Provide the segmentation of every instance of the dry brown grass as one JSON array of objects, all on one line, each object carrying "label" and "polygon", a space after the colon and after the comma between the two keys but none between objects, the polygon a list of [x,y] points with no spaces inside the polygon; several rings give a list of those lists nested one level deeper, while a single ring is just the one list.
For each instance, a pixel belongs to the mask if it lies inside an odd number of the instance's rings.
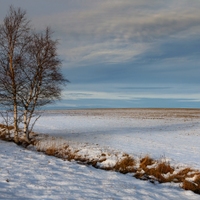
[{"label": "dry brown grass", "polygon": [[[194,176],[194,172],[196,172],[192,169],[190,168],[186,168],[181,170],[179,172],[173,176],[173,182],[181,183],[182,182],[187,178],[189,177],[193,177]],[[190,173],[189,175],[187,174]]]},{"label": "dry brown grass", "polygon": [[55,156],[57,151],[57,149],[56,148],[52,146],[53,147],[48,147],[45,152],[45,154],[49,155],[50,156]]},{"label": "dry brown grass", "polygon": [[[65,152],[65,157],[68,161],[77,160],[78,162],[78,158],[76,154],[76,153],[70,151],[66,151],[68,152]],[[76,160],[76,158],[77,158],[77,159]],[[82,162],[82,161],[81,160],[81,162]]]},{"label": "dry brown grass", "polygon": [[[171,182],[173,178],[169,175],[172,174],[174,172],[174,168],[170,166],[171,165],[167,162],[159,161],[154,160],[148,156],[146,156],[140,160],[140,166],[134,176],[139,179],[153,181],[151,182],[157,181],[160,183]],[[167,174],[168,176],[165,175]]]},{"label": "dry brown grass", "polygon": [[195,177],[194,181],[184,180],[182,184],[182,188],[186,190],[190,190],[194,192],[195,193],[200,194],[200,175],[199,175]]},{"label": "dry brown grass", "polygon": [[129,156],[126,156],[126,157],[119,161],[118,161],[114,167],[114,170],[124,174],[128,173],[132,173],[136,171],[135,166],[136,163],[134,159]]},{"label": "dry brown grass", "polygon": [[154,160],[147,155],[148,156],[146,156],[140,160],[140,168],[144,170],[146,169],[148,165],[153,165],[155,162],[155,160]]},{"label": "dry brown grass", "polygon": [[[172,180],[170,174],[171,174],[175,171],[174,170],[169,164],[170,163],[165,162],[161,162],[154,168],[147,169],[145,172],[149,175],[147,176],[152,176],[156,178],[160,183],[171,182]],[[168,174],[170,175],[167,176],[163,176],[167,174]]]},{"label": "dry brown grass", "polygon": [[39,146],[37,149],[37,150],[45,153],[46,155],[53,156],[60,158],[65,159],[69,161],[76,160],[81,162],[86,161],[77,155],[78,150],[73,152],[73,150],[72,152],[70,148],[69,150],[69,145],[65,145],[61,147],[58,147],[54,144],[50,145],[52,146],[47,146],[46,148],[42,148],[42,150]]},{"label": "dry brown grass", "polygon": [[0,128],[2,129],[7,128],[5,129],[11,130],[15,128],[13,126],[9,126],[2,124],[0,124]]},{"label": "dry brown grass", "polygon": [[[11,134],[14,129],[14,127],[13,126],[3,125],[5,124],[0,124],[0,139],[6,141],[11,142],[15,142],[13,134]],[[22,130],[20,128],[19,130],[18,136],[19,142],[17,144],[22,146],[26,148],[27,146],[31,145],[35,145],[36,142],[35,137],[38,135],[34,132],[30,133],[30,137],[31,137],[30,141],[27,141],[25,136],[24,135]]]},{"label": "dry brown grass", "polygon": [[149,171],[149,168],[146,166],[150,166],[154,164],[155,162],[155,160],[154,160],[147,155],[148,156],[144,156],[146,157],[140,159],[140,163],[139,167],[136,172],[134,176],[135,178],[145,180],[149,179],[148,175],[149,176],[146,172]]},{"label": "dry brown grass", "polygon": [[186,190],[190,190],[194,192],[195,193],[200,194],[200,186],[195,183],[190,181],[184,180],[183,183],[182,188]]},{"label": "dry brown grass", "polygon": [[[44,146],[40,146],[40,140],[33,137],[32,143],[31,144],[36,147],[37,150],[43,152],[48,155],[57,157],[69,160],[69,161],[74,160],[79,163],[91,165],[94,167],[106,170],[110,170],[119,172],[124,174],[129,173],[134,173],[134,177],[144,180],[148,180],[154,183],[156,180],[160,183],[164,183],[169,182],[179,183],[182,188],[186,190],[190,190],[200,195],[200,171],[189,168],[182,169],[177,173],[174,172],[175,170],[170,164],[169,162],[165,162],[157,160],[155,160],[148,156],[141,158],[139,162],[139,167],[136,161],[132,157],[127,154],[123,155],[121,160],[120,160],[113,166],[103,167],[99,167],[98,163],[101,163],[107,159],[107,156],[112,156],[108,153],[101,153],[100,158],[90,158],[78,154],[79,150],[71,150],[69,146],[63,142],[61,146],[57,144],[55,140],[52,140],[48,145],[44,144]],[[7,126],[0,124],[1,131],[0,134],[1,139],[6,136],[7,131],[6,130]],[[22,145],[26,148],[26,144],[22,136],[20,139]],[[7,129],[11,130],[14,128],[11,126]]]},{"label": "dry brown grass", "polygon": [[[140,166],[134,176],[139,179],[145,180],[149,180],[152,182],[157,181],[160,183],[172,182],[177,183],[182,183],[181,187],[186,190],[190,190],[194,192],[195,193],[200,194],[200,171],[189,168],[186,168],[179,171],[178,173],[174,174],[175,169],[167,162],[161,162],[151,159],[148,155],[140,160]],[[189,181],[188,178],[195,178],[193,181]]]},{"label": "dry brown grass", "polygon": [[160,162],[156,168],[156,172],[157,171],[162,174],[168,174],[168,173],[172,174],[174,172],[174,168],[170,166],[171,165],[167,162],[161,162],[161,164]]},{"label": "dry brown grass", "polygon": [[9,126],[2,124],[0,124],[0,130],[1,128],[0,133],[0,139],[7,141],[12,141],[11,137],[10,136],[10,132],[13,128],[13,126]]}]

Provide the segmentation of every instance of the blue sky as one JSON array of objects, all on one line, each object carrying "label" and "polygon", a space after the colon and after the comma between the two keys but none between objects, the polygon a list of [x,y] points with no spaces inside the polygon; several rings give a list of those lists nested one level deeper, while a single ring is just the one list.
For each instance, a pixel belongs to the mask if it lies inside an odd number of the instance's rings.
[{"label": "blue sky", "polygon": [[1,23],[6,14],[10,5],[23,8],[27,11],[27,15],[35,29],[39,31],[43,30],[46,26],[50,26],[54,33],[55,39],[59,39],[58,53],[63,61],[62,71],[65,76],[71,82],[63,91],[62,100],[53,105],[54,108],[105,108],[112,107],[116,108],[123,107],[139,108],[160,107],[168,108],[172,107],[183,108],[200,108],[200,0],[128,0],[103,0],[99,1],[93,0],[15,0],[0,0],[0,21]]}]

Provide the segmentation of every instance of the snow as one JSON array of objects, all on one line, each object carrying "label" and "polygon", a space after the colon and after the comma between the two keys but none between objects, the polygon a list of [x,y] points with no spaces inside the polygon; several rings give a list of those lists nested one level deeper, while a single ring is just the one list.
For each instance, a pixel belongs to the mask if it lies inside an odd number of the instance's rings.
[{"label": "snow", "polygon": [[[147,154],[156,159],[162,158],[162,157],[171,162],[176,162],[181,163],[200,169],[200,164],[199,160],[200,156],[200,147],[199,143],[200,135],[200,110],[194,118],[192,114],[182,115],[179,117],[174,116],[166,117],[168,111],[161,112],[152,110],[144,110],[144,112],[132,109],[132,112],[126,110],[120,112],[117,110],[105,111],[107,110],[92,112],[87,111],[83,112],[74,111],[59,114],[51,112],[42,117],[40,121],[36,124],[35,131],[45,133],[81,143],[97,144],[101,147],[107,147],[124,152],[141,156],[147,155]],[[177,113],[177,110],[171,111]]]},{"label": "snow", "polygon": [[[200,165],[199,157],[200,155],[199,138],[200,134],[200,127],[199,122],[200,112],[192,111],[184,111],[146,110],[88,110],[86,111],[71,111],[47,112],[40,118],[35,127],[34,131],[41,133],[46,133],[53,136],[62,137],[58,143],[66,140],[70,146],[71,145],[75,148],[80,149],[79,153],[94,157],[103,152],[107,154],[111,152],[118,152],[118,156],[127,153],[139,157],[147,154],[154,158],[163,158],[173,164],[183,166],[190,166],[199,169]],[[46,155],[20,147],[12,143],[0,141],[0,199],[146,199],[144,200],[153,199],[200,199],[200,196],[190,191],[183,190],[176,184],[169,183],[165,184],[153,184],[149,182],[136,179],[129,174],[125,175],[115,172],[100,170],[89,166],[67,161]],[[116,162],[113,154],[104,162]]]},{"label": "snow", "polygon": [[154,199],[199,199],[199,196],[189,191],[182,190],[172,185],[154,185],[148,182],[141,181],[127,175],[123,175],[115,172],[110,172],[96,169],[92,167],[78,164],[47,156],[41,153],[30,151],[19,147],[12,143],[0,141],[1,162],[0,167],[0,199],[143,199],[147,200]]}]

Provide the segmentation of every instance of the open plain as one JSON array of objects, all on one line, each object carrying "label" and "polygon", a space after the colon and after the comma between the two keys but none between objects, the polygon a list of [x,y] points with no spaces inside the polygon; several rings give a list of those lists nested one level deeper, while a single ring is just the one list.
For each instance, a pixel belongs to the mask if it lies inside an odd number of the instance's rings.
[{"label": "open plain", "polygon": [[[84,158],[89,160],[100,159],[97,165],[101,168],[112,167],[122,158],[127,155],[133,157],[137,162],[143,157],[147,155],[154,159],[164,161],[174,167],[174,174],[179,170],[189,167],[200,170],[200,148],[199,144],[200,138],[200,110],[186,109],[92,109],[90,110],[79,110],[45,111],[36,124],[34,131],[39,134],[38,138],[42,138],[37,147],[43,152],[42,148],[57,147],[62,146],[74,153],[80,158]],[[14,144],[1,141],[0,144],[0,198],[3,199],[143,199],[147,200],[152,199],[199,199],[199,195],[187,190],[180,189],[180,183],[160,183],[139,180],[133,177],[132,173],[123,175],[118,172],[106,171],[100,169],[96,169],[89,165],[80,165],[74,160],[68,161],[45,155],[36,151],[34,147],[30,146],[27,150]],[[187,181],[194,181],[191,178]]]}]

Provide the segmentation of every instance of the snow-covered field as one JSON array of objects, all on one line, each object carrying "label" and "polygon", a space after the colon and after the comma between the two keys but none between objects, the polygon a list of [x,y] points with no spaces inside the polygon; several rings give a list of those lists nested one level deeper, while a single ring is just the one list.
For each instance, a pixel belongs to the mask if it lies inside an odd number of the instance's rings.
[{"label": "snow-covered field", "polygon": [[63,111],[58,112],[53,111],[46,114],[38,121],[35,127],[35,132],[46,133],[51,135],[63,137],[68,140],[84,143],[95,144],[101,147],[109,148],[140,156],[147,154],[156,159],[164,157],[170,160],[170,162],[181,163],[200,169],[200,110],[187,110],[137,109],[119,109],[101,110]]},{"label": "snow-covered field", "polygon": [[[200,169],[200,147],[199,143],[200,139],[200,110],[179,110],[149,109],[110,109],[107,110],[48,111],[39,120],[36,125],[34,131],[60,137],[64,140],[80,149],[84,147],[84,152],[94,157],[100,149],[103,151],[114,151],[127,153],[133,155],[138,158],[147,154],[155,159],[164,158],[174,165],[179,166],[189,166],[193,168]],[[200,196],[190,191],[185,191],[179,188],[177,184],[153,184],[149,182],[138,180],[129,175],[123,175],[119,173],[101,170],[88,166],[66,161],[36,152],[21,148],[12,143],[1,142],[0,143],[0,199],[146,199],[200,199]]]}]

